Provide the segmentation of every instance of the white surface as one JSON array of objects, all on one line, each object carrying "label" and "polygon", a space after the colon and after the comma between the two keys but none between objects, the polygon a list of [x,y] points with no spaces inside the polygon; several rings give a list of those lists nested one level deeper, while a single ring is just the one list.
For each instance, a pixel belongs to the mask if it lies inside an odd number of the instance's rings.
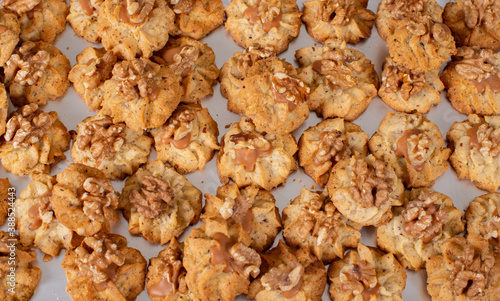
[{"label": "white surface", "polygon": [[[64,255],[64,250],[49,262],[42,262],[44,254],[38,250],[35,265],[42,269],[42,276],[32,300],[42,301],[51,300],[72,300],[64,290],[67,283],[64,271],[60,265]],[[432,188],[452,198],[456,207],[463,211],[473,198],[487,192],[477,189],[469,180],[459,180],[451,166],[447,172],[438,179]],[[70,129],[76,130],[76,125],[86,117],[95,113],[88,108],[71,87],[61,99],[52,102],[41,108],[46,111],[55,111],[59,113],[59,119]],[[270,191],[275,196],[280,212],[293,199],[299,195],[302,187],[312,188],[318,190],[319,186],[300,169],[290,174],[286,184]],[[219,69],[234,52],[243,51],[234,42],[222,26],[201,41],[212,47],[216,55],[216,63]],[[239,115],[226,111],[226,98],[222,98],[218,84],[213,96],[203,100],[202,105],[207,108],[219,127],[220,137],[228,131],[225,126],[240,119]],[[373,28],[371,37],[356,45],[349,46],[360,50],[374,63],[377,73],[381,75],[381,65],[388,52],[386,44],[378,35],[376,28]],[[442,103],[432,109],[427,115],[429,119],[437,124],[444,137],[454,121],[466,120],[466,116],[454,110],[446,99],[443,92]],[[157,255],[162,248],[160,245],[150,243],[141,237],[133,237],[128,232],[128,223],[120,213],[120,221],[112,226],[112,232],[125,236],[130,247],[139,249],[147,260]],[[370,137],[377,129],[380,122],[390,108],[376,97],[365,112],[355,121]],[[76,62],[76,55],[91,44],[76,36],[72,28],[68,24],[66,29],[57,39],[55,44],[68,58],[73,66]],[[187,175],[188,179],[204,193],[215,194],[217,187],[221,185],[216,172],[216,162],[215,157],[202,172],[197,172]],[[431,300],[426,291],[426,277],[424,271],[416,272],[407,271],[408,276],[406,288],[403,293],[403,299],[408,301]],[[294,52],[300,48],[321,45],[309,36],[302,24],[300,35],[290,43],[290,48],[279,56],[298,67],[297,63],[294,59]],[[0,177],[8,177],[19,194],[29,182],[29,177],[18,177],[6,172],[0,166]],[[302,126],[293,133],[297,140],[305,129],[318,123],[321,119],[312,111],[310,116]],[[371,246],[375,244],[374,227],[368,227],[362,231],[362,242]],[[54,175],[65,169],[71,160],[69,151],[66,151],[67,160],[59,163],[52,170],[51,174]],[[375,12],[379,1],[370,1],[368,7]],[[147,294],[144,290],[137,300],[150,300]],[[123,186],[123,182],[114,182],[113,185],[119,192]],[[328,285],[323,296],[323,300],[331,300],[327,292]],[[154,150],[149,159],[154,160],[156,156]],[[183,240],[192,227],[180,238]],[[248,300],[241,295],[237,300]],[[446,1],[437,1],[442,7]],[[303,0],[298,0],[301,10]],[[226,7],[230,0],[223,0]],[[280,233],[276,240],[275,245],[281,237]],[[6,224],[1,228],[6,230]]]}]

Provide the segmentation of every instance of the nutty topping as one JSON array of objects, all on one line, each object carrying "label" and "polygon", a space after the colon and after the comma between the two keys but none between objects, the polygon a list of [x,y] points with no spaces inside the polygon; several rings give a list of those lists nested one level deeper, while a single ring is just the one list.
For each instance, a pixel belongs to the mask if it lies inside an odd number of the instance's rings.
[{"label": "nutty topping", "polygon": [[429,243],[435,236],[439,234],[442,229],[447,218],[447,211],[445,207],[435,203],[438,199],[438,195],[435,193],[429,192],[420,194],[417,199],[413,200],[407,205],[405,210],[402,212],[402,216],[405,222],[404,227],[405,232],[408,234],[422,239],[424,243]]},{"label": "nutty topping", "polygon": [[138,96],[155,100],[158,94],[158,88],[154,78],[156,72],[158,67],[154,67],[140,59],[134,59],[130,61],[125,61],[115,64],[112,72],[113,74],[113,78],[118,81],[118,86],[127,99],[131,100],[137,98]]},{"label": "nutty topping", "polygon": [[183,46],[181,50],[178,53],[174,54],[172,60],[174,61],[168,66],[173,70],[176,75],[180,75],[184,77],[187,76],[192,69],[195,64],[200,52],[198,48],[193,46]]},{"label": "nutty topping", "polygon": [[93,58],[87,62],[87,67],[85,70],[84,74],[89,77],[96,75],[99,79],[103,80],[108,78],[109,74],[111,74],[113,67],[117,61],[117,57],[111,52],[107,52],[100,58]]},{"label": "nutty topping", "polygon": [[495,55],[495,52],[489,49],[480,49],[476,47],[461,47],[457,49],[456,59],[457,57],[458,59],[455,66],[455,71],[468,80],[474,80],[480,82],[491,76],[498,75],[498,73],[495,66],[500,64],[500,62]]},{"label": "nutty topping", "polygon": [[452,288],[455,296],[459,296],[463,294],[470,299],[479,299],[485,295],[484,290],[488,288],[492,280],[492,268],[495,263],[495,257],[489,252],[481,257],[481,254],[477,254],[473,248],[468,246],[463,249],[463,253],[455,262],[452,274]]},{"label": "nutty topping", "polygon": [[305,239],[310,234],[315,237],[317,237],[317,245],[332,243],[333,237],[336,235],[339,228],[339,222],[340,214],[336,209],[332,202],[327,202],[322,209],[324,203],[319,196],[315,195],[305,206],[301,208],[298,219],[297,234],[300,238]]},{"label": "nutty topping", "polygon": [[495,0],[456,0],[458,5],[462,10],[464,14],[464,21],[467,27],[471,29],[475,28],[483,24],[489,27],[493,26],[495,20],[497,20],[500,15],[500,7],[496,5]]},{"label": "nutty topping", "polygon": [[173,205],[174,201],[174,190],[170,187],[169,183],[153,176],[146,175],[141,179],[141,188],[140,192],[137,190],[132,190],[130,194],[130,202],[137,210],[140,213],[149,219],[153,219],[159,216],[162,210],[167,206]]},{"label": "nutty topping", "polygon": [[423,14],[426,9],[427,4],[429,0],[387,0],[386,3],[389,10],[393,13],[395,17],[401,19],[408,16],[418,14]]},{"label": "nutty topping", "polygon": [[481,123],[477,128],[475,135],[476,136],[479,148],[479,152],[484,156],[489,156],[495,158],[500,154],[500,128],[496,128],[491,127],[486,123]]},{"label": "nutty topping", "polygon": [[251,25],[257,24],[259,22],[261,23],[265,32],[269,32],[273,27],[279,27],[280,23],[282,17],[281,4],[279,0],[271,0],[263,1],[259,0],[255,6],[251,6],[247,7],[243,13],[243,16],[247,17]]},{"label": "nutty topping", "polygon": [[57,114],[49,114],[39,110],[37,104],[30,104],[24,106],[13,113],[6,125],[6,131],[4,137],[6,141],[13,141],[13,146],[16,148],[26,147],[29,145],[39,142],[41,138],[57,119]]},{"label": "nutty topping", "polygon": [[105,220],[104,211],[105,208],[117,203],[117,197],[112,187],[107,179],[103,179],[88,177],[82,186],[78,191],[78,196],[83,202],[83,210],[84,214],[92,220],[103,221]]},{"label": "nutty topping", "polygon": [[423,170],[425,164],[429,159],[432,153],[434,148],[433,143],[428,135],[419,130],[406,130],[401,138],[397,142],[396,157],[403,157],[418,171]]},{"label": "nutty topping", "polygon": [[40,0],[3,0],[2,3],[2,7],[9,9],[16,12],[19,16],[20,15],[31,10],[42,1]]},{"label": "nutty topping", "polygon": [[291,77],[284,73],[277,73],[273,75],[271,82],[273,93],[275,97],[275,101],[279,103],[288,103],[289,111],[293,111],[297,106],[306,101],[307,94],[310,92],[310,88],[305,85],[301,80]]},{"label": "nutty topping", "polygon": [[448,26],[441,23],[434,22],[430,17],[426,15],[427,16],[418,17],[410,20],[406,27],[410,33],[420,38],[424,43],[429,43],[432,39],[439,43],[446,43],[447,39],[451,36],[451,31]]},{"label": "nutty topping", "polygon": [[[9,273],[12,266],[8,264],[8,260],[9,261],[11,256],[10,255],[11,251],[9,247],[10,243],[12,243],[13,242],[9,242],[9,235],[4,234],[0,234],[0,278],[2,278]],[[17,250],[17,245],[16,247],[16,252]]]},{"label": "nutty topping", "polygon": [[104,118],[90,122],[86,124],[82,135],[78,136],[76,143],[77,147],[82,150],[89,148],[92,156],[95,160],[100,160],[119,150],[125,141],[125,124],[123,123],[113,124],[112,118],[106,115]]},{"label": "nutty topping", "polygon": [[14,78],[14,82],[24,85],[33,85],[43,76],[44,72],[48,65],[50,60],[50,54],[44,50],[37,50],[35,42],[26,42],[19,48],[19,52],[22,56],[22,57],[18,54],[13,54],[7,62],[4,70],[6,78]]},{"label": "nutty topping", "polygon": [[[162,142],[167,143],[172,142],[176,148],[184,148],[188,146],[191,139],[191,133],[194,127],[193,121],[196,119],[196,111],[191,109],[187,109],[170,118],[167,124],[163,127],[164,131],[162,138]],[[181,142],[186,138],[185,145]]]},{"label": "nutty topping", "polygon": [[280,264],[279,266],[271,268],[267,273],[262,276],[261,281],[262,284],[266,290],[280,290],[283,292],[288,292],[294,290],[299,290],[303,280],[303,275],[305,271],[303,266],[298,263],[289,264]]},{"label": "nutty topping", "polygon": [[156,0],[122,0],[122,6],[120,12],[120,21],[129,23],[135,25],[141,24],[146,21],[149,14],[153,9]]},{"label": "nutty topping", "polygon": [[389,195],[392,190],[390,186],[393,180],[388,177],[388,172],[383,162],[375,159],[374,166],[370,165],[363,159],[357,159],[352,169],[353,175],[352,180],[354,184],[350,189],[351,192],[355,199],[365,208],[374,206],[379,207],[385,203],[389,199]]},{"label": "nutty topping", "polygon": [[246,171],[250,172],[254,171],[257,158],[262,157],[266,157],[271,154],[273,149],[271,142],[266,139],[262,134],[255,132],[243,132],[243,133],[232,135],[230,137],[230,141],[234,142],[235,158],[234,163],[237,165],[244,165]]},{"label": "nutty topping", "polygon": [[220,264],[225,264],[224,273],[236,272],[244,277],[257,277],[260,272],[261,259],[258,253],[254,249],[247,247],[241,243],[224,235],[223,233],[218,232],[213,235],[213,239],[216,241],[216,245],[210,248],[211,259],[211,263],[215,265]]},{"label": "nutty topping", "polygon": [[318,148],[313,157],[315,165],[320,165],[328,161],[333,161],[337,162],[344,157],[345,151],[347,144],[347,137],[340,131],[335,130],[333,131],[324,132],[320,134],[320,142]]},{"label": "nutty topping", "polygon": [[227,220],[231,219],[234,222],[242,225],[243,229],[249,234],[252,230],[252,221],[254,216],[251,210],[253,203],[251,198],[240,195],[234,199],[229,197],[226,197],[225,201],[219,210],[222,217]]},{"label": "nutty topping", "polygon": [[188,289],[185,280],[186,271],[182,264],[182,251],[180,248],[178,243],[173,245],[172,241],[163,257],[157,258],[160,265],[158,268],[159,276],[163,278],[161,281],[155,284],[148,289],[148,294],[153,297],[165,297],[178,292],[183,293],[187,293]]},{"label": "nutty topping", "polygon": [[375,288],[377,286],[378,282],[376,271],[372,263],[363,260],[356,263],[347,265],[343,267],[340,273],[341,286],[342,290],[347,292],[352,291],[354,295],[358,295],[363,293],[366,290]]},{"label": "nutty topping", "polygon": [[254,43],[244,50],[241,56],[237,61],[238,69],[242,72],[247,71],[250,67],[254,65],[254,63],[262,59],[277,55],[276,54],[274,48],[269,46],[262,47],[261,45]]},{"label": "nutty topping", "polygon": [[389,92],[396,92],[400,90],[401,97],[405,100],[407,100],[413,95],[421,91],[425,83],[425,72],[420,72],[414,71],[399,65],[392,61],[389,63],[387,63],[382,73],[382,81],[385,86]]},{"label": "nutty topping", "polygon": [[355,86],[357,82],[356,78],[351,74],[355,71],[359,72],[362,71],[361,63],[349,55],[338,50],[328,50],[323,53],[321,60],[314,62],[312,66],[315,71],[325,76],[331,85],[335,86],[339,86],[342,88],[347,89]]},{"label": "nutty topping", "polygon": [[29,227],[30,230],[35,230],[39,228],[43,224],[49,224],[54,217],[54,213],[53,213],[50,201],[51,200],[52,190],[40,196],[38,203],[32,206],[28,211],[28,216],[34,219],[33,223]]},{"label": "nutty topping", "polygon": [[181,14],[188,13],[193,9],[195,2],[195,0],[170,0],[170,6],[171,6],[174,13],[177,14]]}]

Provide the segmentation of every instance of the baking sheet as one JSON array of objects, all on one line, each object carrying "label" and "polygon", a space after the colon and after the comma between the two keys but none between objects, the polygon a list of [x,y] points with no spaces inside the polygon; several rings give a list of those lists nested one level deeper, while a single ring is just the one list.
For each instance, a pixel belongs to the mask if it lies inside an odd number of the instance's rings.
[{"label": "baking sheet", "polygon": [[[42,262],[44,254],[37,249],[37,260],[33,263],[42,269],[42,276],[32,299],[37,301],[58,300],[72,300],[64,290],[67,283],[64,270],[60,266],[65,250],[48,262]],[[458,209],[464,210],[473,198],[487,192],[476,188],[469,180],[460,180],[451,167],[438,179],[432,188],[450,197]],[[85,118],[96,113],[88,108],[71,86],[63,97],[42,107],[46,111],[57,111],[59,118],[69,130],[76,130],[76,125]],[[270,191],[275,197],[280,211],[299,195],[302,187],[318,190],[322,188],[299,169],[289,176],[286,184]],[[207,108],[219,127],[220,137],[228,131],[227,125],[239,121],[241,116],[226,110],[226,99],[221,95],[219,85],[214,87],[214,95],[203,100],[202,105]],[[224,62],[236,52],[242,50],[232,39],[223,25],[202,40],[212,48],[216,55],[216,64],[220,69]],[[371,37],[360,43],[348,46],[361,50],[372,62],[380,76],[382,62],[388,54],[386,43],[378,35],[376,28],[373,28]],[[427,115],[430,120],[437,124],[444,137],[454,121],[463,121],[467,116],[453,109],[443,93],[441,104],[432,108]],[[376,131],[381,121],[388,111],[393,111],[376,96],[362,115],[354,121],[370,136]],[[76,36],[73,30],[68,24],[64,32],[56,39],[55,44],[68,58],[73,66],[76,62],[76,56],[87,46],[101,47]],[[128,246],[139,249],[147,260],[156,256],[163,247],[149,242],[143,238],[131,236],[128,232],[128,223],[120,213],[120,221],[112,226],[112,232],[125,236],[128,241]],[[204,170],[188,174],[187,178],[204,193],[215,194],[217,187],[221,185],[217,175],[215,157],[206,166]],[[406,270],[408,276],[406,288],[403,292],[403,299],[408,301],[431,300],[426,291],[426,276],[424,271],[412,272]],[[294,53],[298,48],[320,45],[307,34],[303,24],[299,36],[291,42],[288,50],[278,56],[299,67],[294,58]],[[29,184],[30,178],[14,176],[0,167],[0,178],[8,177],[18,194]],[[293,132],[297,141],[305,129],[322,121],[312,112],[302,126]],[[375,227],[365,227],[362,231],[361,242],[371,246],[375,246]],[[66,151],[67,160],[61,162],[51,169],[54,176],[65,169],[71,161],[70,151]],[[367,7],[375,13],[379,1],[370,1]],[[124,182],[113,181],[113,186],[120,192]],[[144,290],[136,300],[150,300],[147,294]],[[331,300],[326,287],[322,300]],[[157,158],[154,149],[149,160]],[[191,226],[181,238],[182,241],[190,231]],[[240,296],[235,300],[248,300],[245,296]],[[276,239],[274,245],[282,238],[281,232]],[[447,1],[437,1],[443,8]],[[304,0],[298,0],[301,11]],[[223,0],[224,6],[228,5],[231,0]],[[5,223],[1,229],[8,230]]]}]

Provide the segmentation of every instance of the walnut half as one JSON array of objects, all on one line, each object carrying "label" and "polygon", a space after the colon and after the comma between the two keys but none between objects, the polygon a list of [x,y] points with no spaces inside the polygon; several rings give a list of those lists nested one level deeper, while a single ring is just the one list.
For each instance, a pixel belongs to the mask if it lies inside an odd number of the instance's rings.
[{"label": "walnut half", "polygon": [[167,206],[171,206],[174,202],[174,190],[170,187],[169,183],[153,176],[146,175],[141,180],[141,187],[140,192],[137,190],[132,190],[130,194],[130,202],[137,210],[140,213],[148,219],[153,219],[159,216],[162,210]]},{"label": "walnut half", "polygon": [[389,92],[395,92],[400,89],[401,97],[405,100],[407,100],[413,95],[420,92],[425,84],[425,72],[420,72],[414,71],[399,65],[392,61],[391,63],[387,63],[382,73],[382,81],[385,86]]},{"label": "walnut half", "polygon": [[457,49],[456,57],[460,59],[456,62],[455,69],[459,74],[468,80],[474,80],[479,82],[491,76],[499,74],[498,73],[495,67],[500,63],[492,50],[488,49],[481,49],[477,47],[461,47]]},{"label": "walnut half", "polygon": [[6,125],[6,131],[4,137],[6,141],[13,141],[13,146],[16,148],[26,147],[29,145],[39,142],[41,138],[57,119],[57,112],[46,113],[38,109],[38,104],[30,104],[24,106],[13,113]]},{"label": "walnut half", "polygon": [[[471,136],[471,141],[477,142],[477,146],[479,147],[479,151],[483,156],[488,157],[488,156],[494,158],[499,156],[500,152],[500,128],[496,128],[491,127],[486,123],[482,123],[473,127],[469,130],[468,135]],[[476,131],[474,132],[474,128]]]},{"label": "walnut half", "polygon": [[320,134],[320,142],[317,150],[314,155],[313,159],[315,165],[320,165],[328,161],[333,161],[337,162],[342,159],[346,149],[347,145],[347,138],[341,131],[333,130],[335,131],[324,132]]},{"label": "walnut half", "polygon": [[280,264],[279,266],[271,268],[267,273],[262,276],[261,281],[262,284],[266,290],[279,290],[283,292],[288,292],[293,290],[300,289],[303,279],[303,275],[305,270],[303,266],[298,263],[293,264]]},{"label": "walnut half", "polygon": [[2,3],[2,7],[6,8],[10,10],[14,11],[19,15],[20,15],[31,10],[42,1],[40,0],[3,0]]},{"label": "walnut half", "polygon": [[252,248],[248,247],[232,238],[227,237],[225,234],[218,232],[213,235],[213,238],[217,244],[210,248],[211,262],[213,264],[223,264],[226,266],[223,271],[227,273],[235,272],[242,276],[247,278],[251,276],[256,278],[260,272],[261,259],[259,254]]},{"label": "walnut half", "polygon": [[113,79],[117,81],[119,88],[126,98],[130,100],[137,98],[138,96],[154,100],[158,97],[159,89],[154,79],[156,71],[159,66],[154,67],[147,62],[141,59],[134,59],[130,61],[125,61],[115,64],[112,71]]},{"label": "walnut half", "polygon": [[322,54],[322,59],[314,62],[312,65],[313,70],[325,76],[331,86],[338,86],[345,89],[351,88],[355,86],[357,82],[356,78],[351,74],[355,71],[359,72],[362,71],[361,63],[342,51],[329,49]]},{"label": "walnut half", "polygon": [[44,50],[36,50],[37,45],[33,42],[26,42],[19,48],[19,52],[22,56],[18,54],[13,54],[7,62],[4,70],[6,78],[14,78],[14,82],[24,85],[34,85],[43,75],[50,61],[50,54]]},{"label": "walnut half", "polygon": [[93,121],[85,125],[82,135],[78,136],[76,143],[77,147],[82,150],[89,148],[93,158],[97,160],[101,160],[107,157],[111,154],[119,150],[125,140],[125,124],[121,123],[113,124],[112,117],[105,116],[104,118]]},{"label": "walnut half", "polygon": [[340,273],[341,286],[342,290],[347,292],[352,291],[354,295],[362,294],[364,290],[368,289],[372,289],[376,287],[378,283],[377,275],[374,267],[372,263],[363,260],[356,263],[347,265],[343,267]]},{"label": "walnut half", "polygon": [[92,220],[103,221],[105,220],[104,211],[105,208],[117,203],[117,197],[115,193],[113,188],[107,179],[99,178],[88,177],[84,182],[82,186],[78,191],[79,196],[83,203],[83,210],[84,214]]},{"label": "walnut half", "polygon": [[388,177],[388,172],[384,163],[379,160],[375,160],[374,166],[370,165],[363,159],[357,159],[352,169],[354,186],[352,186],[350,190],[355,199],[365,208],[374,206],[379,207],[387,201],[392,190],[390,186],[393,180]]}]

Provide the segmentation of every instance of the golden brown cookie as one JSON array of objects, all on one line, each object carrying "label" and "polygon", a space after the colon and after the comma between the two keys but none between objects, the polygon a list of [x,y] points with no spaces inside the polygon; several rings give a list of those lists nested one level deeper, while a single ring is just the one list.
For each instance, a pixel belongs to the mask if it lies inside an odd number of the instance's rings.
[{"label": "golden brown cookie", "polygon": [[477,46],[483,48],[489,48],[496,52],[500,51],[500,0],[457,0],[453,2],[446,3],[443,15],[444,23],[450,27],[456,42],[457,46]]},{"label": "golden brown cookie", "polygon": [[471,114],[492,115],[500,114],[500,55],[488,49],[482,49],[475,47],[460,47],[455,55],[441,74],[441,79],[447,89],[447,95],[454,108],[463,113]]},{"label": "golden brown cookie", "polygon": [[91,236],[101,231],[106,232],[110,232],[110,224],[118,221],[119,217],[115,210],[118,205],[118,198],[114,190],[109,181],[101,170],[81,164],[71,163],[64,171],[58,174],[56,178],[57,182],[54,186],[52,196],[50,200],[54,214],[61,223],[81,236]]},{"label": "golden brown cookie", "polygon": [[289,174],[297,168],[297,164],[295,160],[294,155],[298,149],[295,140],[291,134],[277,135],[268,134],[264,132],[257,131],[252,121],[247,118],[243,117],[239,123],[233,123],[230,130],[221,138],[221,148],[217,157],[217,169],[220,179],[223,184],[228,184],[230,178],[240,187],[255,185],[263,188],[269,190],[285,182]]},{"label": "golden brown cookie", "polygon": [[403,202],[404,188],[402,183],[391,166],[375,158],[372,154],[367,157],[353,157],[341,160],[333,167],[327,187],[329,195],[333,203],[339,212],[349,219],[364,226],[372,225],[377,227],[389,221],[393,217],[392,210],[392,206],[401,206]]},{"label": "golden brown cookie", "polygon": [[339,161],[354,155],[366,156],[368,151],[367,143],[369,136],[357,125],[347,122],[340,118],[326,119],[316,125],[305,130],[299,141],[299,154],[298,152],[299,165],[304,168],[304,172],[313,178],[320,185],[325,186],[329,179],[331,168]]},{"label": "golden brown cookie", "polygon": [[462,211],[454,207],[452,200],[445,195],[428,188],[414,189],[405,192],[405,199],[402,207],[397,207],[393,210],[394,216],[388,223],[377,228],[377,246],[383,250],[394,254],[403,267],[413,270],[418,270],[424,267],[427,260],[432,256],[437,254],[441,254],[440,246],[443,241],[464,231],[464,227],[465,223],[462,219]]},{"label": "golden brown cookie", "polygon": [[169,38],[169,32],[173,29],[174,13],[168,6],[165,0],[148,0],[144,1],[132,0],[105,0],[99,8],[99,12],[97,21],[103,47],[107,50],[113,52],[120,57],[131,61],[134,57],[150,58],[154,51],[159,50],[164,47]]},{"label": "golden brown cookie", "polygon": [[448,165],[447,161],[452,150],[444,147],[444,141],[437,125],[427,119],[427,117],[418,113],[414,114],[396,113],[388,112],[382,121],[377,132],[370,138],[368,145],[372,154],[378,159],[384,161],[394,169],[398,177],[403,180],[406,187],[425,187],[434,185],[436,179],[448,169]]},{"label": "golden brown cookie", "polygon": [[484,300],[492,301],[498,299],[500,283],[500,253],[489,250],[487,241],[480,237],[474,234],[469,234],[467,238],[463,237],[456,237],[450,238],[441,244],[441,251],[443,255],[436,255],[431,257],[426,266],[427,272],[427,290],[433,301],[457,301]]},{"label": "golden brown cookie", "polygon": [[34,175],[31,181],[25,189],[21,192],[20,197],[15,203],[17,223],[17,227],[20,237],[20,242],[25,246],[33,246],[45,253],[52,256],[57,256],[62,248],[71,250],[80,244],[83,238],[62,224],[56,217],[52,208],[51,203],[54,185],[56,184],[56,178],[46,174],[40,173]]},{"label": "golden brown cookie", "polygon": [[167,243],[174,237],[179,237],[189,225],[197,224],[202,208],[202,193],[184,177],[160,161],[155,160],[137,170],[134,175],[127,179],[119,200],[119,207],[124,210],[124,215],[129,223],[129,232],[134,235],[140,235],[152,242],[163,244]]},{"label": "golden brown cookie", "polygon": [[14,201],[13,200],[12,196],[16,193],[12,191],[10,185],[9,178],[1,178],[0,181],[0,225],[1,225],[6,221],[9,214],[12,215],[12,210],[9,210],[10,206],[11,200]]},{"label": "golden brown cookie", "polygon": [[299,63],[298,76],[311,90],[307,101],[309,108],[324,118],[339,117],[349,121],[356,119],[368,106],[372,98],[376,96],[379,83],[379,79],[370,60],[366,59],[365,55],[358,50],[348,48],[345,42],[338,40],[327,40],[324,46],[302,48],[296,51],[295,56]]},{"label": "golden brown cookie", "polygon": [[18,47],[6,63],[4,68],[5,78],[5,84],[12,102],[15,106],[20,106],[32,103],[40,105],[46,104],[48,100],[54,100],[62,96],[70,85],[68,78],[68,74],[71,68],[69,61],[63,53],[55,47],[42,41],[36,42],[25,42]]},{"label": "golden brown cookie", "polygon": [[499,214],[500,200],[500,193],[491,193],[476,197],[473,201],[469,203],[469,206],[465,212],[465,216],[467,223],[467,233],[471,234],[473,233],[481,236],[488,241],[492,250],[496,252],[500,251],[500,218]]},{"label": "golden brown cookie", "polygon": [[372,28],[374,24],[375,14],[366,8],[368,1],[364,0],[308,0],[303,3],[304,6],[302,20],[305,24],[308,33],[318,41],[323,42],[329,39],[336,39],[350,43],[357,43],[362,39],[370,37]]},{"label": "golden brown cookie", "polygon": [[141,254],[139,250],[133,248],[127,247],[127,241],[125,237],[115,234],[99,233],[93,236],[86,237],[81,244],[75,250],[71,250],[66,253],[61,264],[62,268],[65,270],[68,283],[66,290],[73,300],[135,300],[144,288],[146,270],[147,262]]},{"label": "golden brown cookie", "polygon": [[11,114],[6,126],[6,133],[0,140],[0,156],[3,167],[8,171],[16,175],[29,175],[40,172],[49,173],[51,166],[66,158],[64,152],[69,149],[71,137],[65,126],[58,118],[58,114],[53,111],[46,113],[39,109],[36,104],[30,104],[20,108]]},{"label": "golden brown cookie", "polygon": [[105,91],[102,103],[102,113],[113,117],[113,123],[124,122],[131,129],[135,131],[141,131],[147,128],[151,128],[158,127],[164,124],[180,102],[181,94],[181,89],[179,84],[172,71],[167,67],[154,63],[149,60],[144,58],[122,61],[114,65],[111,78],[105,82],[102,89]]},{"label": "golden brown cookie", "polygon": [[143,133],[130,130],[123,122],[117,123],[113,123],[112,118],[101,114],[94,116],[88,117],[77,125],[77,133],[71,151],[71,156],[74,163],[79,163],[99,169],[111,180],[122,180],[128,175],[132,175],[139,167],[142,163],[147,163],[149,154],[152,147],[153,139]]},{"label": "golden brown cookie", "polygon": [[486,116],[483,118],[477,115],[472,114],[464,122],[455,122],[452,126],[446,137],[453,152],[450,157],[450,161],[459,178],[465,178],[469,179],[479,188],[494,192],[500,187],[500,162],[499,158],[500,152],[500,117],[496,116]]},{"label": "golden brown cookie", "polygon": [[414,71],[399,65],[394,62],[391,57],[386,57],[383,66],[381,84],[378,94],[386,104],[398,112],[413,113],[427,113],[432,105],[436,105],[440,103],[441,99],[441,91],[445,88],[439,77],[439,69],[435,69],[426,71]]},{"label": "golden brown cookie", "polygon": [[271,193],[255,186],[249,186],[240,190],[236,184],[228,184],[217,188],[217,195],[205,194],[206,202],[204,209],[204,217],[222,217],[229,223],[233,223],[242,227],[244,231],[250,235],[252,240],[250,247],[259,252],[266,250],[272,245],[276,236],[279,232],[281,228],[281,220],[278,209],[275,205],[276,200]]},{"label": "golden brown cookie", "polygon": [[97,21],[99,12],[100,5],[104,2],[101,0],[69,0],[70,10],[68,15],[66,18],[69,24],[70,24],[77,35],[83,37],[88,41],[94,43],[101,43],[101,38],[100,33],[98,29],[98,25]]},{"label": "golden brown cookie", "polygon": [[4,134],[5,133],[8,114],[9,101],[8,99],[6,90],[4,85],[0,82],[0,136]]},{"label": "golden brown cookie", "polygon": [[224,11],[224,7],[221,0],[166,0],[168,5],[173,11],[175,15],[174,22],[174,26],[169,33],[175,36],[189,37],[198,40],[204,37],[223,23]]},{"label": "golden brown cookie", "polygon": [[305,247],[320,260],[326,264],[330,263],[338,257],[342,258],[346,248],[354,248],[358,245],[361,235],[361,233],[350,225],[348,220],[343,216],[337,210],[329,198],[327,192],[314,192],[302,187],[301,194],[292,201],[291,204],[283,209],[283,235],[286,241],[289,246],[301,248]]},{"label": "golden brown cookie", "polygon": [[220,148],[217,139],[219,133],[218,131],[217,124],[210,115],[207,108],[203,108],[198,104],[181,104],[163,126],[151,130],[150,132],[155,140],[155,148],[157,152],[157,159],[163,162],[167,162],[180,173],[184,174],[193,172],[198,169],[203,170],[204,166],[213,158],[215,151]]},{"label": "golden brown cookie", "polygon": [[376,248],[369,247],[359,244],[356,250],[350,250],[343,259],[333,262],[328,269],[328,279],[330,284],[329,293],[333,300],[350,300],[359,301],[366,300],[389,301],[402,301],[402,292],[405,287],[407,276],[403,268],[393,255],[389,253],[385,254]]},{"label": "golden brown cookie", "polygon": [[[4,65],[9,59],[19,41],[20,27],[19,22],[16,15],[5,8],[2,8],[0,11],[0,67],[4,67]],[[3,7],[6,1],[7,0],[4,0],[2,4]]]},{"label": "golden brown cookie", "polygon": [[301,24],[301,13],[297,5],[296,0],[271,0],[267,1],[257,0],[232,0],[225,9],[227,18],[225,23],[226,31],[229,31],[235,42],[241,47],[246,48],[252,44],[257,43],[263,46],[270,46],[274,48],[276,53],[280,53],[287,49],[290,41],[297,37],[299,33]]},{"label": "golden brown cookie", "polygon": [[261,254],[263,260],[261,268],[262,271],[259,277],[252,282],[249,289],[248,297],[257,301],[275,300],[280,301],[320,301],[326,285],[326,270],[322,262],[311,254],[306,247],[299,249],[294,249],[289,247],[280,240],[276,247]]}]

